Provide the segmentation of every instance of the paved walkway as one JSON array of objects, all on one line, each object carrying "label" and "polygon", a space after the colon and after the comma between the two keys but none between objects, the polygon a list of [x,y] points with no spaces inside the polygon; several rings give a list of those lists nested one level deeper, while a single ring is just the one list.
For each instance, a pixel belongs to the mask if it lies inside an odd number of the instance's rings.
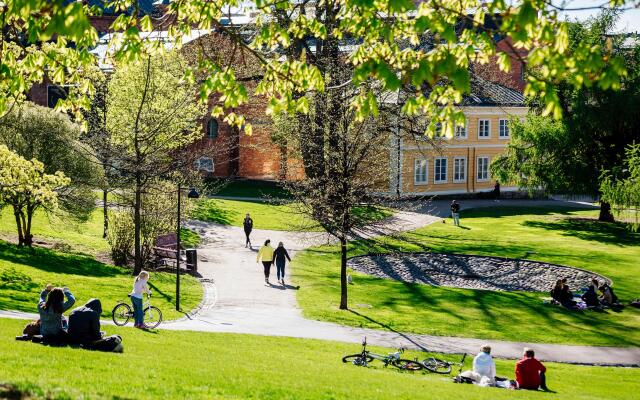
[{"label": "paved walkway", "polygon": [[[479,339],[406,334],[393,331],[356,328],[318,321],[305,319],[297,305],[295,294],[297,290],[305,290],[291,285],[265,285],[262,266],[256,263],[257,247],[269,238],[275,246],[281,240],[292,255],[309,246],[328,242],[326,235],[319,233],[296,233],[277,231],[254,230],[252,234],[254,249],[244,248],[244,234],[241,227],[222,226],[193,221],[190,228],[198,230],[203,237],[205,245],[199,250],[199,271],[203,277],[213,281],[215,290],[208,290],[203,308],[192,318],[161,324],[162,329],[242,333],[263,335],[321,339],[354,343],[354,352],[365,335],[369,344],[390,347],[402,347],[450,353],[476,353],[485,340]],[[640,348],[623,348],[532,344],[541,360],[584,364],[640,366]],[[367,237],[415,229],[440,219],[427,214],[404,211],[385,224],[358,234]],[[488,341],[492,344],[492,354],[498,357],[520,358],[525,342]],[[0,312],[0,317],[31,318],[27,313]],[[443,216],[446,212],[445,204],[436,206],[442,209]],[[275,270],[272,270],[272,282],[275,281]],[[464,203],[468,207],[473,203],[469,201]],[[477,205],[490,204],[479,201]],[[515,203],[523,206],[529,203]]]}]

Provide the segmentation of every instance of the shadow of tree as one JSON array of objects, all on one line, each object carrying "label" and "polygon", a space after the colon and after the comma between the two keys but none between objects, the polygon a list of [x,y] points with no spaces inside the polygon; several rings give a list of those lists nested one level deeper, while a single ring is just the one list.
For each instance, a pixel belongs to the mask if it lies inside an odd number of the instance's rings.
[{"label": "shadow of tree", "polygon": [[121,268],[101,263],[92,257],[78,254],[60,253],[46,249],[20,247],[0,240],[0,260],[26,265],[48,272],[62,273],[69,274],[96,277],[111,277],[125,274],[128,272]]},{"label": "shadow of tree", "polygon": [[523,215],[537,215],[541,216],[558,214],[567,216],[580,211],[591,211],[598,208],[591,206],[568,206],[570,207],[553,205],[545,206],[541,205],[539,206],[525,206],[485,207],[466,210],[462,209],[461,212],[461,223],[464,219],[481,218],[496,218]]},{"label": "shadow of tree", "polygon": [[640,245],[640,233],[632,232],[626,228],[625,224],[621,223],[613,223],[601,222],[594,219],[580,218],[573,218],[569,217],[552,221],[544,221],[530,220],[522,222],[524,226],[544,229],[546,230],[559,231],[561,235],[576,237],[584,240],[595,241],[603,243],[621,245],[619,246],[632,245]]},{"label": "shadow of tree", "polygon": [[220,202],[214,199],[204,199],[197,202],[197,206],[192,215],[192,218],[203,221],[217,223],[223,225],[231,225],[233,218],[239,214],[235,211],[226,209],[220,206]]}]

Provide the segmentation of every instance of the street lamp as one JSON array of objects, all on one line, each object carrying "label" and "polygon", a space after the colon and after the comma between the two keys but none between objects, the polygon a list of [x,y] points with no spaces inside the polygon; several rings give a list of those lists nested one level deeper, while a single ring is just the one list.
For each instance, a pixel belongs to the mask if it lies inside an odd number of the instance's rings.
[{"label": "street lamp", "polygon": [[[177,214],[177,228],[176,232],[177,236],[176,263],[176,310],[179,311],[180,309],[179,301],[180,301],[180,239],[181,223],[181,196],[182,188],[180,183],[178,183],[178,197],[177,201],[178,205]],[[195,188],[191,188],[187,194],[188,198],[193,199],[198,198],[201,196]]]}]

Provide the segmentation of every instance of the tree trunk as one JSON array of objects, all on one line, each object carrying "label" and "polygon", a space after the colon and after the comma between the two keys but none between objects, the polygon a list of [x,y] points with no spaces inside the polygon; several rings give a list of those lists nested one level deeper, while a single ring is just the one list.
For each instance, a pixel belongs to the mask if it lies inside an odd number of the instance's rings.
[{"label": "tree trunk", "polygon": [[108,192],[107,190],[103,190],[103,238],[107,238],[108,232],[108,203],[107,205]]},{"label": "tree trunk", "polygon": [[142,270],[142,262],[141,235],[141,179],[138,173],[136,179],[135,195],[134,208],[134,269],[133,274],[138,275]]},{"label": "tree trunk", "polygon": [[20,216],[20,211],[18,210],[14,207],[14,215],[15,217],[18,234],[18,245],[20,246],[24,245],[24,238]]},{"label": "tree trunk", "polygon": [[614,216],[611,212],[611,207],[610,203],[602,201],[601,200],[600,205],[599,221],[604,222],[615,222]]},{"label": "tree trunk", "polygon": [[344,237],[340,239],[341,247],[341,292],[340,309],[345,310],[349,309],[348,308],[347,284],[347,241]]},{"label": "tree trunk", "polygon": [[33,235],[29,232],[31,232],[32,220],[33,214],[35,210],[28,207],[27,212],[27,219],[25,224],[24,222],[24,234],[25,244],[30,247],[32,246],[33,240]]}]

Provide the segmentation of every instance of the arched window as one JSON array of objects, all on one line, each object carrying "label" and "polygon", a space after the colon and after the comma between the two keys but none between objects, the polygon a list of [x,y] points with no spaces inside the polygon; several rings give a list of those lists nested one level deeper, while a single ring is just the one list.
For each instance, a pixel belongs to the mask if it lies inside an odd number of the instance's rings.
[{"label": "arched window", "polygon": [[207,137],[211,139],[213,139],[217,138],[218,134],[218,123],[216,119],[215,118],[211,118],[208,123],[207,130]]}]

